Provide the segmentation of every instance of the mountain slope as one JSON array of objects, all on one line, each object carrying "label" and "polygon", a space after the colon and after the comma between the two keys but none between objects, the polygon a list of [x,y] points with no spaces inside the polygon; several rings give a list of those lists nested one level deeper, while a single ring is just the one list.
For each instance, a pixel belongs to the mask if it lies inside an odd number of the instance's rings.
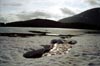
[{"label": "mountain slope", "polygon": [[34,20],[21,21],[9,23],[6,24],[6,26],[19,27],[60,27],[64,24],[51,20],[43,19],[32,19]]},{"label": "mountain slope", "polygon": [[[87,28],[89,27],[90,28],[91,25],[93,27],[98,29],[100,27],[100,8],[93,8],[93,9],[88,10],[81,13],[80,14],[75,15],[71,17],[66,18],[59,20],[59,22],[67,24],[65,26],[67,27],[69,23],[70,25],[73,25],[72,27],[75,28],[73,27],[74,25],[73,24],[75,24],[75,23],[78,24],[78,25],[76,25],[78,27],[79,26],[79,28],[82,27],[81,25],[83,24],[86,25]],[[83,27],[84,28],[85,26]],[[79,24],[81,24],[79,25]],[[87,26],[89,26],[87,27]]]},{"label": "mountain slope", "polygon": [[4,23],[0,23],[0,27],[2,26],[6,26],[5,25]]}]

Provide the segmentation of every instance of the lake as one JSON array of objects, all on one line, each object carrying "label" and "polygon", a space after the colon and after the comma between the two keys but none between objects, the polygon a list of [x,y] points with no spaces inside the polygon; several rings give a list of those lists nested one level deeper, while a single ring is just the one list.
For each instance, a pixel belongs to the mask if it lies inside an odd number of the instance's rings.
[{"label": "lake", "polygon": [[58,36],[38,36],[22,37],[12,37],[4,36],[0,36],[0,66],[76,66],[74,65],[79,66],[99,66],[100,64],[100,33],[96,33],[98,32],[94,30],[76,29],[72,29],[58,28],[38,28],[16,27],[0,27],[0,33],[27,33],[31,34],[33,33],[29,31],[36,31],[47,32],[51,32],[48,34],[53,34],[57,35],[58,34],[67,35],[69,34],[76,35],[83,34],[80,36],[75,36],[70,39],[72,39],[77,41],[77,44],[70,50],[69,54],[63,55],[58,55],[47,57],[35,58],[37,59],[32,58],[28,59],[29,58],[25,58],[24,59],[23,54],[29,51],[33,51],[31,50],[36,49],[44,48],[40,45],[49,45],[51,40],[53,39],[57,39],[60,37]]}]

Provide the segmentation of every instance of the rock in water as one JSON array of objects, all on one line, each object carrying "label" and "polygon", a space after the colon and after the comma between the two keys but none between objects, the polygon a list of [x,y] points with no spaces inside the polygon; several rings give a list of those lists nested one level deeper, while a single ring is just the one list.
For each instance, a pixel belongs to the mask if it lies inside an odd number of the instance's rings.
[{"label": "rock in water", "polygon": [[45,50],[43,47],[42,49],[34,50],[27,52],[23,55],[23,57],[28,58],[40,58],[44,52]]},{"label": "rock in water", "polygon": [[77,43],[77,41],[75,40],[70,40],[69,39],[68,44],[72,44],[73,45]]},{"label": "rock in water", "polygon": [[61,44],[55,43],[53,48],[48,52],[43,54],[43,56],[47,56],[58,55],[63,55],[68,53],[71,48],[71,45],[69,44]]}]

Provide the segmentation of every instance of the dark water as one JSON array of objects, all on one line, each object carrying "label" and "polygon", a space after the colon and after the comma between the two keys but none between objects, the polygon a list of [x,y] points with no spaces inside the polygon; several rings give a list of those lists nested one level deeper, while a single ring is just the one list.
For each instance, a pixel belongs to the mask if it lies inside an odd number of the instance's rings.
[{"label": "dark water", "polygon": [[37,28],[23,27],[0,27],[0,33],[32,33],[29,31],[36,31],[49,32],[55,34],[61,34],[65,35],[70,34],[83,34],[83,33],[88,31],[91,32],[95,31],[96,30],[92,30],[78,29],[71,29],[57,28]]}]

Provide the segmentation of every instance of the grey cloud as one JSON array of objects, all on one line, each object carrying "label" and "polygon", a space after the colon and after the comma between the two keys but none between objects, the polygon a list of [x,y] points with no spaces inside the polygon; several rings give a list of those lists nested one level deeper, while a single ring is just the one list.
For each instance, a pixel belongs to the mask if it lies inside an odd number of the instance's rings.
[{"label": "grey cloud", "polygon": [[32,13],[23,12],[19,14],[15,15],[21,20],[27,20],[35,18],[50,18],[52,16],[50,14],[38,11],[36,11]]},{"label": "grey cloud", "polygon": [[0,6],[8,6],[6,7],[11,6],[21,6],[22,4],[22,3],[11,0],[9,1],[5,0],[1,0],[0,3],[1,1]]},{"label": "grey cloud", "polygon": [[19,20],[17,16],[13,14],[0,14],[0,22],[4,22],[5,23],[9,22],[18,21]]},{"label": "grey cloud", "polygon": [[67,8],[61,8],[61,11],[65,14],[74,15],[76,13]]},{"label": "grey cloud", "polygon": [[51,17],[51,15],[43,12],[35,11],[37,12],[32,13],[32,17],[39,17],[40,16],[45,17],[49,18],[47,17]]},{"label": "grey cloud", "polygon": [[33,19],[38,18],[49,19],[53,18],[51,19],[55,18],[53,19],[57,18],[55,15],[43,12],[39,11],[37,11],[33,12],[29,13],[31,12],[21,12],[17,14],[14,14],[10,15],[12,14],[2,15],[0,17],[0,22],[8,22],[21,21]]},{"label": "grey cloud", "polygon": [[0,17],[0,22],[7,22],[7,21],[4,17]]},{"label": "grey cloud", "polygon": [[93,5],[99,5],[100,7],[100,0],[85,0],[88,4]]}]

